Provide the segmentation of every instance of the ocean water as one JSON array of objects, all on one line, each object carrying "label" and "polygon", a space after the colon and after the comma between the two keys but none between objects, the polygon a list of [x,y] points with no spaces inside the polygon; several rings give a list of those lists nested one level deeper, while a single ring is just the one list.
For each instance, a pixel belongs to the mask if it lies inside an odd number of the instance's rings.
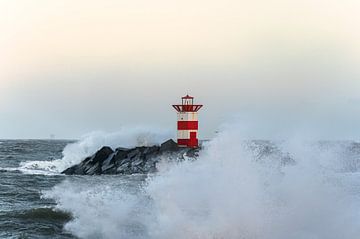
[{"label": "ocean water", "polygon": [[0,142],[0,238],[74,238],[73,234],[63,231],[63,225],[72,218],[69,213],[53,210],[56,205],[53,200],[45,200],[41,198],[41,194],[42,190],[47,190],[62,182],[65,177],[58,175],[47,175],[28,173],[23,172],[19,170],[21,162],[40,160],[52,160],[57,158],[61,158],[63,148],[70,142],[66,141],[19,140],[4,140]]},{"label": "ocean water", "polygon": [[[57,160],[63,157],[62,153],[66,145],[72,145],[73,141],[43,140],[0,140],[0,238],[78,238],[76,234],[64,229],[65,225],[74,219],[73,211],[60,208],[54,197],[46,197],[45,195],[53,191],[58,193],[60,196],[69,197],[75,199],[71,204],[83,213],[85,213],[81,204],[91,203],[91,193],[96,198],[97,202],[101,204],[101,191],[113,188],[116,190],[124,190],[128,193],[139,190],[139,187],[145,178],[143,175],[127,176],[101,176],[97,177],[77,176],[65,176],[54,171],[54,167],[49,167],[50,161],[57,165]],[[89,216],[97,220],[101,220],[98,216],[96,211],[98,207],[94,205],[93,211],[88,211]],[[92,231],[90,235],[83,237],[102,238],[101,234]],[[69,187],[61,188],[63,185],[69,185]]]},{"label": "ocean water", "polygon": [[0,140],[0,238],[150,238],[189,238],[300,239],[317,239],[360,238],[360,144],[352,141],[308,141],[299,139],[283,141],[244,141],[236,131],[232,130],[221,132],[212,140],[205,144],[198,160],[179,162],[164,161],[158,165],[159,172],[153,175],[111,176],[64,176],[59,173],[69,165],[79,162],[85,156],[91,154],[103,145],[117,146],[148,145],[164,141],[168,135],[164,134],[141,133],[137,130],[112,134],[97,133],[88,135],[76,142],[51,140]]}]

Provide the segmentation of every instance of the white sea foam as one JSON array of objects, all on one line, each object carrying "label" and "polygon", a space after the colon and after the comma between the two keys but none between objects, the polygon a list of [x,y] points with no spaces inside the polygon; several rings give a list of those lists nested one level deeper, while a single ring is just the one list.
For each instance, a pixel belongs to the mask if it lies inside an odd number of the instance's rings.
[{"label": "white sea foam", "polygon": [[55,172],[49,171],[40,170],[26,169],[20,169],[16,167],[0,167],[0,170],[2,170],[10,172],[14,172],[19,171],[25,174],[42,175],[57,175],[60,174]]},{"label": "white sea foam", "polygon": [[25,173],[36,174],[43,172],[44,174],[55,173],[59,173],[67,168],[80,162],[85,158],[93,154],[103,146],[109,146],[113,148],[122,147],[147,146],[157,144],[159,144],[172,137],[170,131],[153,127],[138,126],[136,127],[125,127],[119,131],[114,133],[108,133],[99,131],[90,133],[82,137],[79,141],[67,145],[63,151],[63,156],[61,159],[42,161],[27,161],[20,164],[19,170]]},{"label": "white sea foam", "polygon": [[73,181],[67,181],[44,193],[45,197],[56,199],[59,209],[72,212],[75,218],[65,226],[67,230],[82,238],[202,238],[295,239],[323,238],[332,239],[344,238],[351,239],[360,238],[360,207],[359,202],[360,186],[358,173],[343,173],[339,155],[334,155],[331,150],[324,150],[313,144],[297,141],[287,141],[281,145],[283,151],[288,152],[297,163],[283,166],[279,160],[256,161],[253,154],[241,140],[237,131],[233,129],[224,131],[206,145],[198,160],[172,164],[159,168],[159,173],[147,179],[141,190],[134,193],[131,188],[113,184],[122,180],[121,178],[108,178],[106,182],[95,184],[90,182],[80,184]]}]

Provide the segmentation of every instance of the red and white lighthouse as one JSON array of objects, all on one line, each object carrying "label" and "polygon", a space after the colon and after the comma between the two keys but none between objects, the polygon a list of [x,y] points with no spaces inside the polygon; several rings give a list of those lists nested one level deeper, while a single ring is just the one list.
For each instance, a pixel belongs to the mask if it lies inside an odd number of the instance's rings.
[{"label": "red and white lighthouse", "polygon": [[177,122],[177,127],[178,131],[177,136],[177,142],[179,146],[195,148],[198,147],[198,112],[204,105],[193,105],[194,97],[187,95],[182,98],[182,105],[173,105],[177,112],[178,121]]}]

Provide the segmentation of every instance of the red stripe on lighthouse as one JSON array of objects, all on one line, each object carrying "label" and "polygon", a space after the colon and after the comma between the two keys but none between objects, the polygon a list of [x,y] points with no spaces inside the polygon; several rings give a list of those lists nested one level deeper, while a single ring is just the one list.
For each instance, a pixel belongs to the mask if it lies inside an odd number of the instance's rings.
[{"label": "red stripe on lighthouse", "polygon": [[198,130],[198,121],[178,121],[178,130]]},{"label": "red stripe on lighthouse", "polygon": [[190,139],[178,139],[177,142],[178,140],[178,145],[183,146],[191,147],[194,148],[198,147],[198,140],[195,132],[192,133],[194,134],[190,136]]}]

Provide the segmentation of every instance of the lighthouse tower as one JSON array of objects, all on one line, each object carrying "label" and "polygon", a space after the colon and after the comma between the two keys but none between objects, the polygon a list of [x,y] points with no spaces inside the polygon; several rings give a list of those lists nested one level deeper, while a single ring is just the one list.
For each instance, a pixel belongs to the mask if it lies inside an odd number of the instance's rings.
[{"label": "lighthouse tower", "polygon": [[179,146],[195,148],[198,147],[198,114],[197,112],[201,109],[203,105],[193,105],[194,97],[187,95],[182,98],[182,104],[178,105],[172,105],[178,113],[177,114],[178,119],[177,124],[178,133],[177,134],[177,141]]}]

